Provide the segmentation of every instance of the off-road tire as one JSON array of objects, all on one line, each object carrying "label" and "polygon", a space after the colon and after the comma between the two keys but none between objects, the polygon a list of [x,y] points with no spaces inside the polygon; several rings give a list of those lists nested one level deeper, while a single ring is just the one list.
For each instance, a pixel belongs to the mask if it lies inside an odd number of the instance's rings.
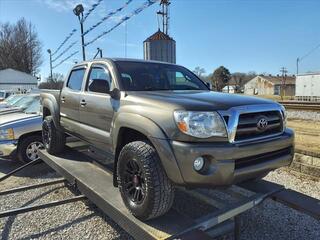
[{"label": "off-road tire", "polygon": [[[37,159],[30,159],[27,154],[27,150],[30,145],[38,143],[36,144],[42,143],[42,138],[40,134],[36,134],[34,135],[26,136],[19,141],[17,151],[17,156],[18,160],[24,163],[27,163],[32,161]],[[44,146],[39,145],[40,148]]]},{"label": "off-road tire", "polygon": [[[66,139],[65,134],[57,130],[53,121],[52,116],[46,116],[44,120],[42,126],[42,137],[44,146],[48,153],[52,154],[56,154],[61,153],[64,149],[66,141]],[[47,135],[45,134],[49,134],[49,136]]]},{"label": "off-road tire", "polygon": [[[148,141],[137,141],[126,144],[122,149],[119,155],[117,166],[117,179],[120,193],[126,206],[135,217],[141,220],[147,220],[158,217],[166,213],[172,206],[174,198],[174,186],[168,178],[161,164],[160,159],[154,147]],[[145,189],[145,195],[141,203],[136,203],[129,198],[129,195],[125,185],[125,177],[126,165],[131,160],[135,161],[141,169],[142,175],[141,179],[144,179]]]}]

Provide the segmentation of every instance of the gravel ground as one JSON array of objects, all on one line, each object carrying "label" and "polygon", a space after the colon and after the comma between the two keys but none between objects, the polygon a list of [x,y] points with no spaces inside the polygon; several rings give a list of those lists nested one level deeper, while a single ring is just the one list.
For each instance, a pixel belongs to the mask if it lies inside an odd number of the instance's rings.
[{"label": "gravel ground", "polygon": [[[133,239],[128,234],[109,218],[98,210],[94,205],[87,202],[76,202],[73,203],[23,214],[17,216],[0,219],[1,239]],[[243,214],[241,217],[243,223],[241,239],[320,239],[320,223],[312,218],[273,201],[268,200],[259,206]],[[23,192],[0,197],[0,210],[32,204],[44,203],[50,201],[71,197],[75,194],[61,184]],[[276,182],[316,198],[320,199],[320,183],[300,176],[292,173],[284,169],[280,169],[269,174],[266,179],[270,181]],[[52,171],[43,164],[39,164],[30,170],[8,179],[0,185],[0,189],[7,189],[16,186],[31,184],[53,180],[59,177]],[[2,167],[9,163],[0,161],[0,172],[5,172],[9,169]],[[176,202],[183,208],[184,204],[180,200]]]},{"label": "gravel ground", "polygon": [[315,121],[320,121],[320,112],[312,111],[303,111],[299,110],[299,111],[288,109],[290,110],[287,110],[288,119],[299,119]]},{"label": "gravel ground", "polygon": [[[278,203],[271,200],[267,200],[259,206],[250,210],[242,215],[241,220],[242,218],[243,223],[241,239],[257,239],[262,240],[273,239],[308,240],[320,239],[320,222],[309,216]],[[313,197],[320,200],[320,182],[305,176],[300,175],[283,167],[270,173],[263,179],[273,182],[284,185],[284,186]]]},{"label": "gravel ground", "polygon": [[[86,201],[71,203],[59,206],[31,212],[11,217],[0,219],[1,239],[71,239],[133,239],[128,234],[109,218],[101,212],[92,204]],[[16,207],[20,207],[34,204],[45,203],[56,200],[64,199],[75,195],[71,191],[62,184],[51,186],[38,189],[30,190],[28,192],[12,194],[0,197],[0,211]],[[50,170],[43,163],[34,167],[32,172],[24,172],[18,177],[8,179],[1,183],[1,189],[7,189],[13,187],[12,181],[15,186],[34,184],[42,182],[49,181],[59,178],[57,174]]]}]

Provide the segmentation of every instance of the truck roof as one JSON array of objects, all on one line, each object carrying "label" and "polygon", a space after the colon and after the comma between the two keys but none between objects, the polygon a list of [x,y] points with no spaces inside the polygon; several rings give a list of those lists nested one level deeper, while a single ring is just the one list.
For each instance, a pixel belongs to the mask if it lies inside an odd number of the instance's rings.
[{"label": "truck roof", "polygon": [[177,65],[171,63],[158,61],[150,60],[139,59],[127,58],[98,58],[90,60],[80,62],[74,65],[74,67],[79,66],[90,63],[98,62],[103,61],[110,61],[115,62],[119,61],[136,62],[154,63],[160,64],[164,64]]}]

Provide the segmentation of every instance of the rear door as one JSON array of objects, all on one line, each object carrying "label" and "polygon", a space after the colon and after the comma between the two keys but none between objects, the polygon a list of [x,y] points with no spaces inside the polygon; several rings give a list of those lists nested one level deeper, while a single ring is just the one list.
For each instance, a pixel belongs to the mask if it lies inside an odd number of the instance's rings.
[{"label": "rear door", "polygon": [[98,148],[104,151],[111,152],[111,144],[110,131],[114,110],[113,111],[114,102],[109,93],[113,86],[113,78],[107,66],[103,64],[92,64],[86,80],[85,88],[80,98],[80,121],[82,126],[80,131],[81,137]]},{"label": "rear door", "polygon": [[68,132],[72,134],[77,136],[79,132],[79,112],[80,98],[83,80],[85,75],[86,69],[85,67],[78,67],[73,69],[70,73],[66,83],[60,94],[60,122],[63,128]]}]

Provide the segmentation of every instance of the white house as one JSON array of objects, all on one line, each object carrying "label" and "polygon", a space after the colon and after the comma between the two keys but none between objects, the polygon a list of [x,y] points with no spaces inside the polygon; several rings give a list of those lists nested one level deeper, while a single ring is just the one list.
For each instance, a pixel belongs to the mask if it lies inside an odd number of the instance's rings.
[{"label": "white house", "polygon": [[222,90],[222,92],[227,93],[235,93],[236,91],[236,86],[235,85],[231,85],[229,86],[225,86]]},{"label": "white house", "polygon": [[249,81],[244,85],[244,93],[250,95],[280,95],[281,87],[283,87],[284,95],[289,96],[294,96],[295,94],[295,77],[293,76],[287,76],[284,81],[282,77],[280,76],[268,76],[260,75],[255,77]]},{"label": "white house", "polygon": [[0,70],[0,90],[13,91],[27,91],[31,89],[37,88],[38,84],[38,82],[37,78],[29,74],[16,70],[8,68],[9,69]]},{"label": "white house", "polygon": [[296,83],[296,95],[295,95],[298,100],[313,101],[320,101],[320,73],[309,73],[305,74],[302,74],[297,76]]}]

